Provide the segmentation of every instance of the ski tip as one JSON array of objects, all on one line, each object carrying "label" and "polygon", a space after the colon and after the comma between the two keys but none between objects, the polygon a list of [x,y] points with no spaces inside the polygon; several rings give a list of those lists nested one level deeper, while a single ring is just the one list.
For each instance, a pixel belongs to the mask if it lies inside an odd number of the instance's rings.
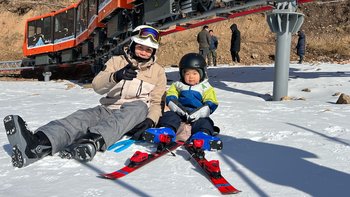
[{"label": "ski tip", "polygon": [[99,178],[112,180],[116,179],[114,177],[109,175],[110,174],[100,174],[96,176]]},{"label": "ski tip", "polygon": [[236,190],[232,192],[232,194],[236,194],[242,192],[240,190]]},{"label": "ski tip", "polygon": [[240,193],[241,191],[236,189],[235,190],[229,191],[221,191],[221,194],[225,195],[236,194]]}]

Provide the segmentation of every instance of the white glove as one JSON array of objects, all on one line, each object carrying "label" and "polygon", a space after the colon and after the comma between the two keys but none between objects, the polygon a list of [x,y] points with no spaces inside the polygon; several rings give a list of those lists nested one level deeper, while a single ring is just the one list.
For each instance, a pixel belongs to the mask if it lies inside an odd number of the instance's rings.
[{"label": "white glove", "polygon": [[194,122],[198,120],[200,118],[204,118],[209,117],[210,113],[210,109],[208,105],[205,105],[201,107],[194,111],[190,114],[189,114],[187,118],[188,122]]},{"label": "white glove", "polygon": [[188,114],[185,108],[176,100],[171,100],[168,104],[168,106],[171,110],[175,112],[179,115],[183,117],[187,117],[188,115]]}]

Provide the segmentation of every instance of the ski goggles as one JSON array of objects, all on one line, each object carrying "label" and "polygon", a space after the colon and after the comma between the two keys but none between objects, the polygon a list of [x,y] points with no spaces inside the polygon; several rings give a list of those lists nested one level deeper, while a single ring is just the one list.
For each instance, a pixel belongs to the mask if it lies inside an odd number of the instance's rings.
[{"label": "ski goggles", "polygon": [[140,29],[138,33],[139,37],[144,39],[151,38],[152,41],[156,43],[159,43],[160,41],[160,35],[159,31],[155,29],[150,27],[148,27]]}]

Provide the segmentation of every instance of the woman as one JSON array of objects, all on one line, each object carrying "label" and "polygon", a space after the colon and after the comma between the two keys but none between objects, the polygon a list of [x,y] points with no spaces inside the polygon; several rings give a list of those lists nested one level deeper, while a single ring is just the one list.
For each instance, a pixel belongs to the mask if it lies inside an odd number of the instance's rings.
[{"label": "woman", "polygon": [[100,99],[101,105],[87,109],[79,110],[68,116],[62,119],[52,121],[45,125],[40,127],[33,133],[27,129],[25,121],[20,116],[12,115],[5,117],[4,122],[9,142],[13,146],[12,161],[13,165],[20,168],[28,165],[50,154],[52,155],[63,150],[63,155],[83,161],[88,161],[92,160],[97,151],[104,151],[109,146],[116,142],[128,131],[132,134],[139,134],[135,131],[140,131],[152,127],[157,123],[161,113],[161,100],[166,88],[166,78],[164,69],[156,63],[156,52],[159,46],[160,36],[157,30],[149,26],[142,25],[134,28],[129,47],[125,54],[120,56],[115,56],[106,62],[105,69],[98,74],[93,80],[92,85],[95,92],[106,96]]}]

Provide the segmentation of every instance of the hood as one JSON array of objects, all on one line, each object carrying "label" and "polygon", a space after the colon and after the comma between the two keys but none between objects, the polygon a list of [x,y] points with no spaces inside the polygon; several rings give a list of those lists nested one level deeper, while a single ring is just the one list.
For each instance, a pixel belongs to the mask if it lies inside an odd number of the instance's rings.
[{"label": "hood", "polygon": [[232,24],[230,27],[230,28],[232,31],[236,31],[237,29],[237,25],[236,24]]}]

